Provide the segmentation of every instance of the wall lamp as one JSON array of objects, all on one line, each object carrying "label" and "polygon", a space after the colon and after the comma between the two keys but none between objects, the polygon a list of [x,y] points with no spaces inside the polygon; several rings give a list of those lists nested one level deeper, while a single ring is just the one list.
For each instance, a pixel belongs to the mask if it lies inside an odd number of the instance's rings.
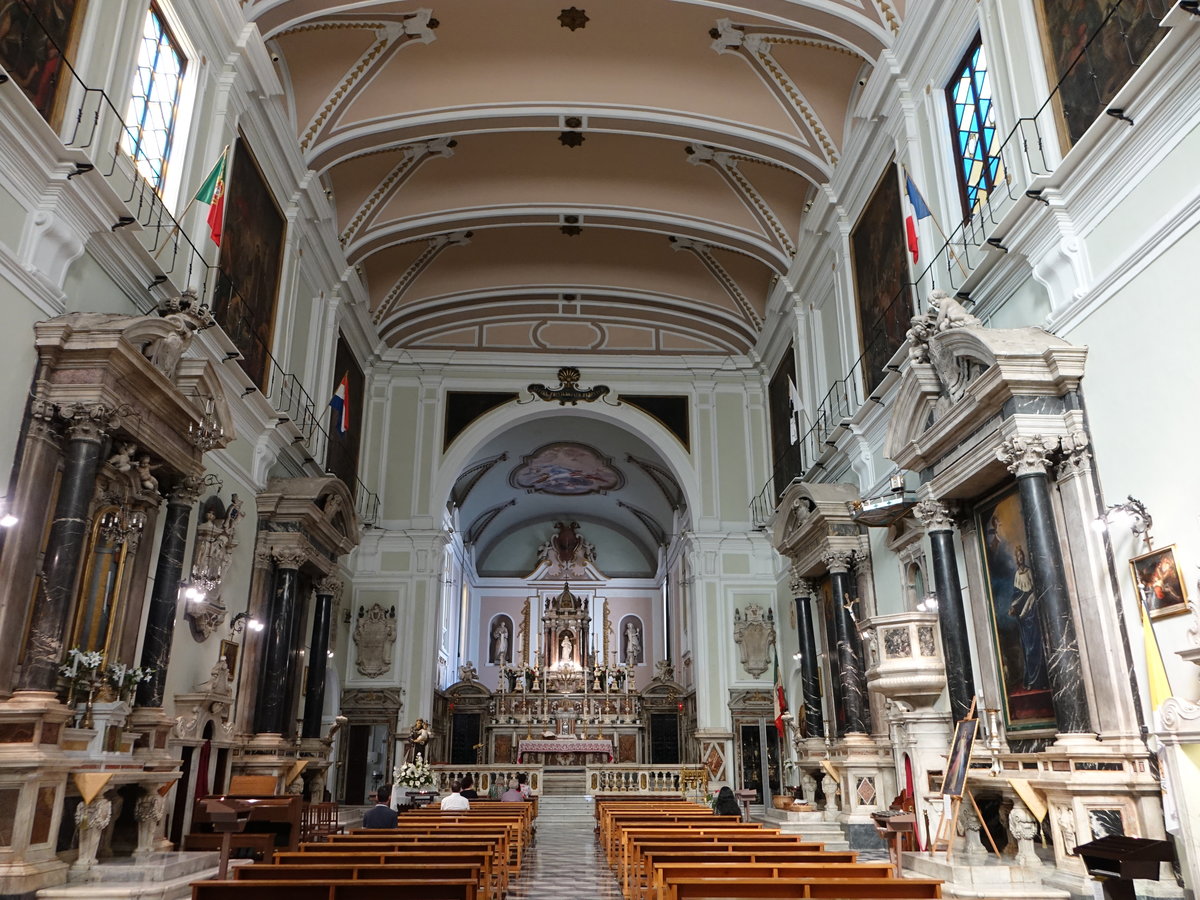
[{"label": "wall lamp", "polygon": [[8,529],[14,527],[19,521],[19,517],[14,514],[8,504],[7,498],[0,498],[0,510],[3,510],[0,514],[0,528]]},{"label": "wall lamp", "polygon": [[925,596],[916,606],[917,611],[924,612],[937,612],[938,608],[938,600],[935,592],[928,592]]},{"label": "wall lamp", "polygon": [[231,634],[238,634],[242,632],[246,629],[257,632],[262,631],[264,627],[264,623],[259,619],[250,617],[247,611],[243,611],[235,615],[230,623],[230,630]]},{"label": "wall lamp", "polygon": [[1130,495],[1125,502],[1109,505],[1103,513],[1094,520],[1093,526],[1098,532],[1103,532],[1115,526],[1128,526],[1133,533],[1145,542],[1147,549],[1152,549],[1152,540],[1151,531],[1153,520],[1144,503]]}]

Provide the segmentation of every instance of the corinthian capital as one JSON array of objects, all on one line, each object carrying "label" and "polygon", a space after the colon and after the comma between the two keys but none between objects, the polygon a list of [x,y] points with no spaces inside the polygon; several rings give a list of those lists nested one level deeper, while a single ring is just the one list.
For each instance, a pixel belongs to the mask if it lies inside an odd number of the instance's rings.
[{"label": "corinthian capital", "polygon": [[952,530],[954,525],[954,512],[950,505],[934,499],[925,499],[918,502],[913,509],[914,516],[927,532]]},{"label": "corinthian capital", "polygon": [[1061,438],[1060,443],[1062,458],[1059,470],[1059,475],[1066,475],[1086,471],[1091,457],[1088,434],[1081,428],[1076,428]]},{"label": "corinthian capital", "polygon": [[854,559],[854,553],[851,551],[833,551],[823,554],[822,559],[830,573],[844,573],[848,571]]},{"label": "corinthian capital", "polygon": [[271,556],[276,565],[280,568],[285,569],[298,569],[307,560],[307,555],[303,550],[287,549],[278,549],[272,551]]},{"label": "corinthian capital", "polygon": [[101,441],[112,426],[115,410],[103,403],[75,403],[61,409],[61,415],[66,420],[68,437],[72,440],[80,440]]},{"label": "corinthian capital", "polygon": [[181,503],[189,506],[195,503],[204,485],[204,479],[201,475],[186,475],[172,489],[170,495],[171,501]]},{"label": "corinthian capital", "polygon": [[315,592],[319,595],[335,597],[339,595],[342,588],[342,581],[332,576],[326,576],[318,581],[315,586]]},{"label": "corinthian capital", "polygon": [[1051,455],[1058,447],[1058,441],[1052,440],[1048,445],[1042,435],[1035,435],[1027,438],[1015,436],[1004,441],[996,452],[997,457],[1017,477],[1032,475],[1044,475],[1052,464]]},{"label": "corinthian capital", "polygon": [[790,584],[793,597],[809,597],[813,595],[812,580],[793,574]]}]

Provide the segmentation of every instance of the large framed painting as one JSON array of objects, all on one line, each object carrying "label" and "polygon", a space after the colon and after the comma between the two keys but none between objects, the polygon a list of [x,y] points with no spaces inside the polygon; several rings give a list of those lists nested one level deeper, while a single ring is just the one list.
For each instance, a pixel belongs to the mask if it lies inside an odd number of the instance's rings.
[{"label": "large framed painting", "polygon": [[85,0],[12,0],[0,5],[0,63],[13,81],[20,87],[42,116],[55,128],[61,122],[63,101],[71,79],[66,64],[74,55],[85,7]]},{"label": "large framed painting", "polygon": [[1153,13],[1159,6],[1143,0],[1128,0],[1116,5],[1110,0],[1035,0],[1049,83],[1060,87],[1053,98],[1064,152],[1076,143],[1096,118],[1100,116],[1120,89],[1165,33],[1159,25],[1162,13]]},{"label": "large framed painting", "polygon": [[241,366],[263,392],[267,392],[270,352],[282,261],[286,221],[246,140],[240,136],[236,143],[226,185],[224,222],[219,262],[222,278],[214,297],[214,316],[242,355]]},{"label": "large framed painting", "polygon": [[1130,564],[1134,582],[1148,615],[1152,618],[1162,618],[1184,613],[1188,610],[1185,580],[1181,577],[1175,555],[1175,546],[1173,545],[1141,555],[1130,560]]},{"label": "large framed painting", "polygon": [[980,720],[973,717],[957,722],[940,791],[943,796],[963,797],[971,753]]},{"label": "large framed painting", "polygon": [[1039,607],[1040,591],[1034,574],[1028,563],[1028,544],[1019,494],[1015,484],[976,507],[976,519],[980,538],[990,623],[997,657],[1006,728],[1010,732],[1047,728],[1056,725],[1047,670],[1047,657]]},{"label": "large framed painting", "polygon": [[868,394],[883,380],[885,365],[904,342],[912,314],[912,296],[908,278],[905,237],[898,176],[894,164],[889,162],[852,231],[850,238],[861,347],[863,351],[863,376]]}]

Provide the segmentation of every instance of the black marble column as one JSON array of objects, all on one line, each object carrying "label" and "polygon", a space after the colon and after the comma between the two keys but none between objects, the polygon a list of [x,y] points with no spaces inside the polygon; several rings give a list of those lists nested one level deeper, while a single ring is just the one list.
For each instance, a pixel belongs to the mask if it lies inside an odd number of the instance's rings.
[{"label": "black marble column", "polygon": [[845,722],[839,732],[840,736],[851,733],[869,733],[868,702],[861,638],[858,632],[858,598],[852,594],[853,589],[848,572],[849,554],[829,554],[826,559],[830,572],[837,653],[839,662],[839,686],[845,712]]},{"label": "black marble column", "polygon": [[136,703],[142,707],[162,707],[165,686],[179,601],[179,591],[183,574],[188,529],[191,511],[196,502],[202,482],[198,476],[188,476],[170,492],[168,500],[152,591],[148,607],[148,615],[140,662],[141,667],[154,670],[151,679],[137,686]]},{"label": "black marble column", "polygon": [[299,553],[276,553],[273,557],[275,563],[272,581],[272,593],[268,608],[268,619],[264,633],[263,661],[260,671],[260,681],[255,712],[254,728],[256,733],[284,734],[288,712],[288,687],[294,674],[292,670],[294,653],[293,638],[298,602],[299,567],[303,559]]},{"label": "black marble column", "polygon": [[326,674],[333,601],[337,586],[336,580],[326,578],[317,583],[310,646],[310,657],[301,736],[305,738],[320,738],[325,691]]},{"label": "black marble column", "polygon": [[80,564],[88,540],[89,526],[88,515],[112,410],[101,404],[78,404],[62,411],[68,422],[62,477],[43,564],[40,596],[35,601],[26,644],[25,660],[18,685],[19,690],[54,691],[58,680],[58,668],[63,660],[70,612],[72,608]]},{"label": "black marble column", "polygon": [[1043,637],[1048,679],[1059,732],[1066,733],[1092,732],[1091,723],[1075,626],[1068,592],[1066,575],[1051,504],[1047,477],[1044,470],[1019,475],[1017,479],[1029,549],[1029,565],[1032,570],[1037,594],[1036,604]]},{"label": "black marble column", "polygon": [[953,522],[948,508],[937,500],[926,500],[918,504],[915,510],[916,517],[926,526],[930,542],[932,571],[951,711],[954,722],[966,718],[975,694],[966,610],[964,605],[954,543]]},{"label": "black marble column", "polygon": [[805,713],[804,737],[823,737],[824,731],[818,663],[811,600],[811,587],[805,580],[793,586],[797,595],[795,599],[801,658],[800,663],[801,683]]}]

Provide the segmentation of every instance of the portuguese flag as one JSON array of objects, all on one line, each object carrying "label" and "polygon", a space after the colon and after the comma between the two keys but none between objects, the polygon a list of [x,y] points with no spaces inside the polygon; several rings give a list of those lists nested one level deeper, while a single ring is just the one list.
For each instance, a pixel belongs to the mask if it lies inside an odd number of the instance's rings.
[{"label": "portuguese flag", "polygon": [[221,156],[208,175],[196,194],[196,200],[211,205],[207,218],[211,238],[216,245],[220,246],[222,234],[224,207],[226,167],[228,147],[226,147]]}]

